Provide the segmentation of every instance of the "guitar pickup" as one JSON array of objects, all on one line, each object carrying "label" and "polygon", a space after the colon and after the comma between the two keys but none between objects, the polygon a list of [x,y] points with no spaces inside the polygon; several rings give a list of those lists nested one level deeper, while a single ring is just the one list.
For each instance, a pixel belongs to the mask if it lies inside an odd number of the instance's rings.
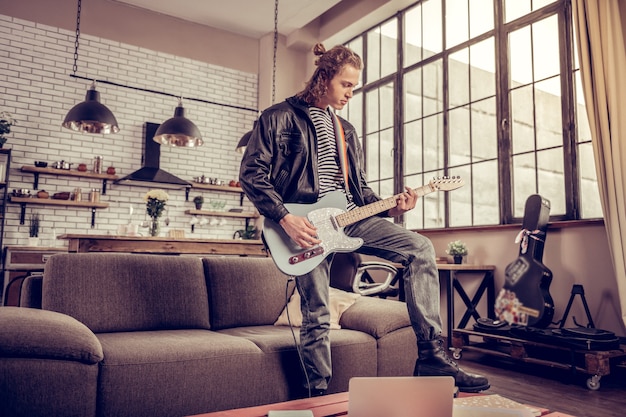
[{"label": "guitar pickup", "polygon": [[324,247],[318,246],[311,249],[289,258],[289,263],[293,265],[320,255],[324,253]]}]

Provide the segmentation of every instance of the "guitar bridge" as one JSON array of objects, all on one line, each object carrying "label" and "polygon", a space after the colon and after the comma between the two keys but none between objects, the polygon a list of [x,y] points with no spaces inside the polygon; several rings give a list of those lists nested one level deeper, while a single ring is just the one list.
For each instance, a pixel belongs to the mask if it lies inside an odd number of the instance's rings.
[{"label": "guitar bridge", "polygon": [[311,249],[289,258],[289,264],[293,265],[312,258],[316,256],[323,255],[324,251],[323,247],[318,246]]}]

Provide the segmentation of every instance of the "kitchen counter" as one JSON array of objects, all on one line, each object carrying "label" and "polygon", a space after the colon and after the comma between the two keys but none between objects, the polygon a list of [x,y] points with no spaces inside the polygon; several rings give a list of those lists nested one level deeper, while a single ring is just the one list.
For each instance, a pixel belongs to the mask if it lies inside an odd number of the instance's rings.
[{"label": "kitchen counter", "polygon": [[250,256],[267,256],[262,240],[216,239],[207,239],[160,237],[127,236],[80,234],[64,234],[57,237],[59,239],[68,240],[68,252],[121,252],[132,253],[165,254],[231,255]]}]

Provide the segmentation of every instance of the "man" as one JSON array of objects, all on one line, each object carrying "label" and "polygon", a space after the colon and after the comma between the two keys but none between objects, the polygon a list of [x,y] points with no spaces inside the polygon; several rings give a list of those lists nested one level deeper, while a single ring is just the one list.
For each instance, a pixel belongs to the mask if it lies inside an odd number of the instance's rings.
[{"label": "man", "polygon": [[[321,243],[317,236],[316,228],[307,218],[290,213],[283,203],[314,203],[329,193],[338,190],[346,194],[347,210],[381,200],[367,184],[363,170],[363,154],[355,129],[346,121],[335,116],[333,110],[341,110],[350,99],[359,80],[362,64],[361,58],[347,47],[337,46],[328,51],[319,43],[314,49],[317,68],[302,92],[265,110],[261,115],[249,141],[240,167],[240,183],[247,196],[262,215],[278,223],[295,243],[303,248],[311,248]],[[416,206],[417,195],[409,188],[397,197],[397,205],[381,215],[368,218],[343,228],[346,235],[363,239],[364,243],[357,252],[377,256],[403,265],[406,302],[412,326],[417,337],[418,353],[414,376],[451,375],[460,391],[475,392],[490,388],[486,378],[464,372],[447,355],[442,345],[439,309],[439,282],[432,243],[426,238],[386,220],[385,216],[399,216]],[[309,273],[296,277],[296,285],[302,299],[301,306],[303,321],[300,332],[306,380],[303,384],[312,396],[325,393],[332,374],[329,334],[329,270],[331,261],[330,256]]]}]

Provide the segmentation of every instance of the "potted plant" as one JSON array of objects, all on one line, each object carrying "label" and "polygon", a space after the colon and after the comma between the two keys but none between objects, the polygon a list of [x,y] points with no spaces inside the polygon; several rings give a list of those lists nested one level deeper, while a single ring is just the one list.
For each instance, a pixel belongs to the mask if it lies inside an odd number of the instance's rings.
[{"label": "potted plant", "polygon": [[255,226],[247,226],[246,229],[239,230],[234,233],[233,238],[235,239],[239,239],[248,240],[255,239],[257,235],[257,230]]},{"label": "potted plant", "polygon": [[4,112],[0,112],[0,147],[1,149],[8,139],[5,135],[11,132],[11,126],[17,124],[17,120],[13,118],[11,114],[3,111]]},{"label": "potted plant", "polygon": [[467,255],[468,251],[466,245],[461,240],[457,240],[449,243],[447,247],[446,253],[452,256],[455,264],[461,264],[463,257]]},{"label": "potted plant", "polygon": [[196,196],[195,196],[193,200],[196,209],[199,210],[201,209],[204,202],[204,198],[200,195]]},{"label": "potted plant", "polygon": [[40,218],[38,213],[32,213],[29,219],[29,246],[38,246],[39,240],[39,232],[41,228],[40,223]]}]

